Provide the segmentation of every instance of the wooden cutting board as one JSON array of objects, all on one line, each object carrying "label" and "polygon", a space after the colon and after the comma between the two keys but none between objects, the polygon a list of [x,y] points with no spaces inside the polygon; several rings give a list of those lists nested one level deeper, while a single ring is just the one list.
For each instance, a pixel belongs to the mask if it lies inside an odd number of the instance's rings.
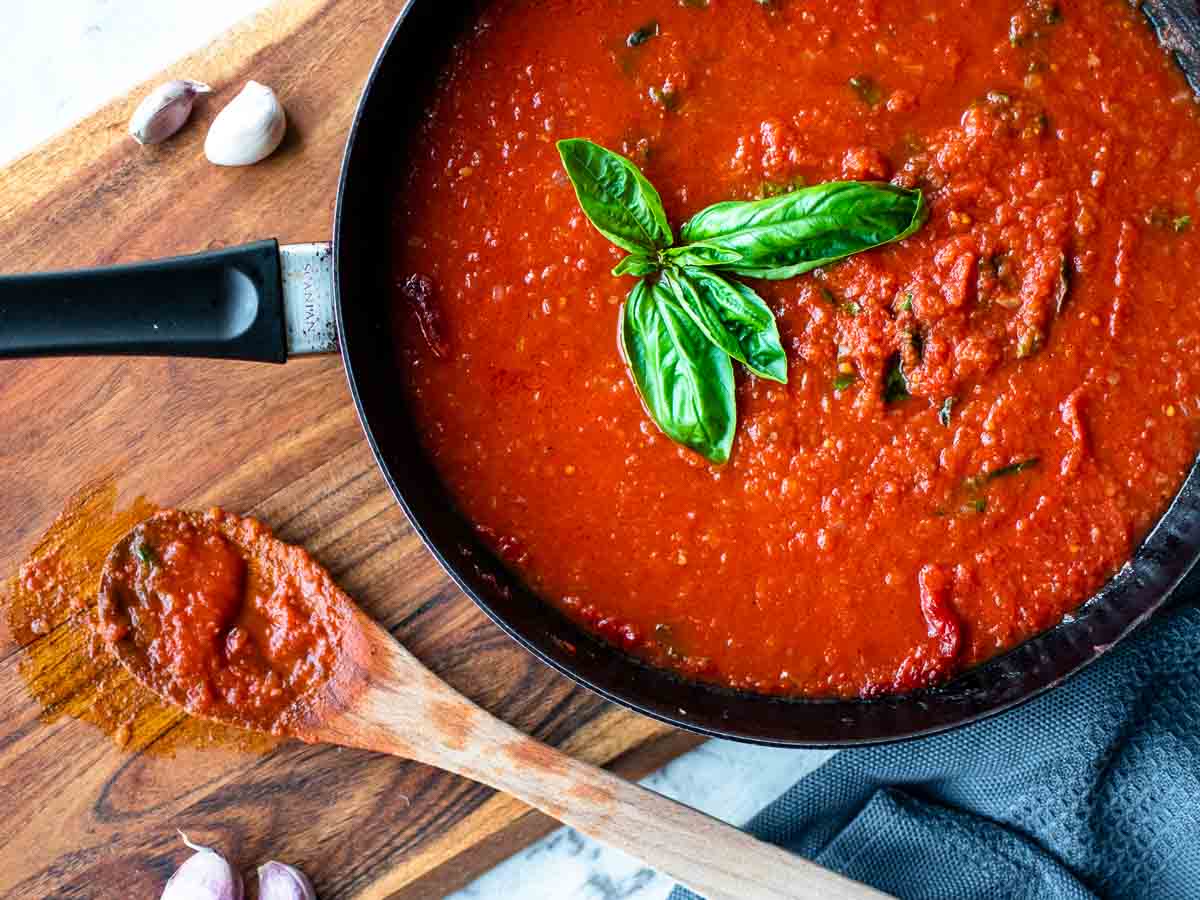
[{"label": "wooden cutting board", "polygon": [[[273,366],[174,360],[68,360],[0,362],[0,578],[9,574],[83,484],[112,477],[122,505],[142,494],[159,505],[220,506],[264,518],[286,539],[306,544],[361,603],[447,681],[510,722],[589,760],[638,776],[697,743],[697,739],[611,706],[556,675],[515,646],[465,598],[426,553],[386,489],[359,428],[339,360],[331,357]],[[187,856],[173,829],[226,850],[246,871],[272,856],[304,866],[324,898],[441,897],[549,828],[551,823],[504,796],[419,765],[333,748],[285,744],[264,756],[232,749],[182,750],[173,758],[121,749],[97,728],[67,716],[47,716],[31,697],[20,672],[24,654],[0,618],[0,897],[155,898],[171,869]],[[133,106],[160,75],[0,173],[0,272],[34,271],[132,261],[269,237],[291,242],[329,239],[341,152],[361,86],[403,0],[286,0],[247,22],[166,74],[206,81],[218,90],[178,138],[157,149],[139,149],[124,133]],[[267,163],[247,170],[217,170],[202,159],[206,124],[250,77],[276,87],[288,110],[292,128],[284,148]]]}]

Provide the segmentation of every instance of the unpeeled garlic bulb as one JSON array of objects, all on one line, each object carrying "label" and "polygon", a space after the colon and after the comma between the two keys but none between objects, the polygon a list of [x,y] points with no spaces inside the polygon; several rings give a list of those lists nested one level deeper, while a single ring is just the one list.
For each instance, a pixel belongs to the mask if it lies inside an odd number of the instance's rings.
[{"label": "unpeeled garlic bulb", "polygon": [[131,117],[129,130],[132,137],[143,145],[151,145],[163,142],[180,130],[190,117],[196,97],[201,94],[210,93],[212,89],[207,85],[199,82],[184,80],[172,80],[161,85],[144,98]]},{"label": "unpeeled garlic bulb", "polygon": [[180,836],[188,847],[196,852],[183,863],[170,878],[161,896],[161,900],[243,900],[244,888],[240,873],[235,869],[219,854],[210,848],[192,843],[183,832]]},{"label": "unpeeled garlic bulb", "polygon": [[317,900],[313,886],[307,877],[297,868],[272,860],[258,867],[259,890],[258,895],[259,900]]},{"label": "unpeeled garlic bulb", "polygon": [[243,166],[255,164],[271,155],[282,142],[287,126],[285,112],[274,92],[268,87],[251,80],[238,95],[218,115],[211,125],[205,144],[205,154],[209,161],[219,166]]}]

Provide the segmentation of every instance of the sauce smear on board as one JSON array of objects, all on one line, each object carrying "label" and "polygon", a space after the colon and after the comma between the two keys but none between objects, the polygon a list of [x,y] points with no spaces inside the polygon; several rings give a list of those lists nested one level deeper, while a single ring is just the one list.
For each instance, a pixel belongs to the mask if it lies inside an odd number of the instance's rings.
[{"label": "sauce smear on board", "polygon": [[156,514],[159,508],[140,496],[128,508],[117,505],[118,489],[113,478],[102,478],[82,488],[33,548],[15,576],[0,584],[0,605],[5,619],[0,622],[0,654],[20,649],[18,669],[32,698],[41,706],[41,719],[50,723],[66,715],[92,724],[109,736],[120,749],[171,757],[191,749],[219,747],[262,754],[275,747],[274,739],[212,722],[189,718],[138,683],[106,649],[97,629],[98,588],[104,564],[113,544],[137,524]]},{"label": "sauce smear on board", "polygon": [[[1139,13],[1120,0],[812,0],[808,2],[633,0],[495,0],[457,47],[416,140],[396,216],[396,334],[405,394],[438,471],[485,539],[541,596],[609,640],[662,666],[738,688],[780,694],[866,696],[935,684],[1058,622],[1120,568],[1171,498],[1197,452],[1200,409],[1200,217],[1200,124],[1193,96]],[[583,136],[632,158],[659,190],[675,228],[707,205],[834,179],[885,180],[924,190],[932,216],[913,238],[788,281],[753,283],[776,314],[790,368],[786,387],[738,372],[739,425],[730,463],[715,467],[663,437],[644,412],[616,348],[617,308],[634,282],[609,275],[621,254],[589,225],[561,168],[554,141]]]}]

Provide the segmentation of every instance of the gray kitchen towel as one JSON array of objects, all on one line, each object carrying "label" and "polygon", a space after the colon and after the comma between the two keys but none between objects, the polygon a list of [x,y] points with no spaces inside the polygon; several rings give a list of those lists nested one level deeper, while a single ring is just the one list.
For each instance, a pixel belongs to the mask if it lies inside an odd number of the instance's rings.
[{"label": "gray kitchen towel", "polygon": [[[748,824],[752,833],[893,895],[914,900],[1072,900],[1101,897],[1146,900],[1200,898],[1200,608],[1182,606],[1157,617],[1126,642],[1066,684],[1006,714],[949,733],[902,744],[843,751],[791,789]],[[690,900],[697,895],[678,887],[669,900]]]}]

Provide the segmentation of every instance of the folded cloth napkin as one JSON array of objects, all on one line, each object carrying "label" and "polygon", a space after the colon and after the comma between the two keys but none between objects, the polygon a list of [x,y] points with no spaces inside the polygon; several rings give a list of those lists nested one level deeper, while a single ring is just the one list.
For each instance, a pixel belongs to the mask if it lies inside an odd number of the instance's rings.
[{"label": "folded cloth napkin", "polygon": [[[844,751],[796,785],[748,824],[750,832],[897,897],[921,900],[1081,900],[1085,898],[1200,898],[1200,608],[1182,606],[1164,613],[1073,680],[1011,712],[952,732],[903,744]],[[695,894],[677,887],[670,900],[691,900]]]}]

